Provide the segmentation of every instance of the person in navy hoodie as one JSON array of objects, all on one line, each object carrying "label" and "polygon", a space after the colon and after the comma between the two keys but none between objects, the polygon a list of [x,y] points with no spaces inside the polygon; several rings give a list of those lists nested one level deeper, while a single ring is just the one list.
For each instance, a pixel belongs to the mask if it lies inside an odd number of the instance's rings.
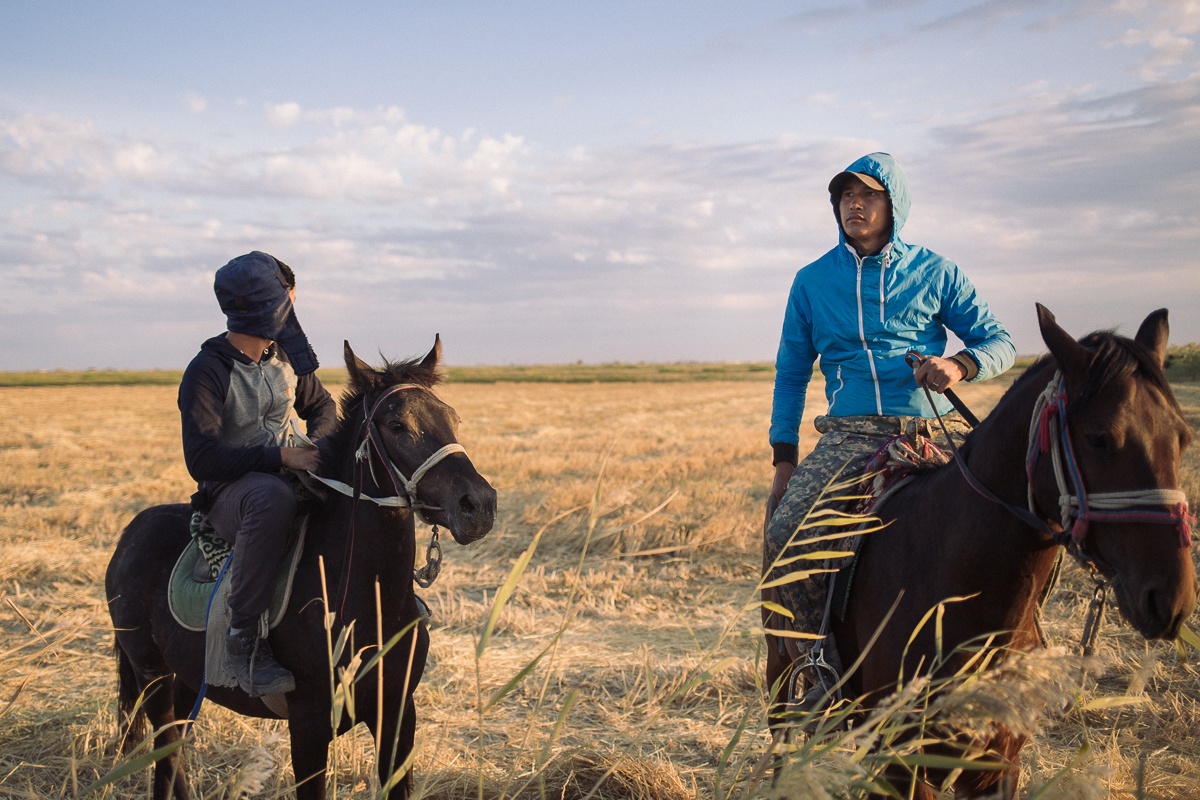
[{"label": "person in navy hoodie", "polygon": [[[839,244],[796,274],[788,298],[777,359],[769,437],[775,470],[768,506],[770,515],[765,532],[765,560],[776,578],[788,573],[779,560],[832,547],[829,542],[803,541],[834,532],[804,523],[812,510],[827,501],[826,487],[839,476],[854,476],[885,441],[900,433],[934,436],[929,421],[938,413],[947,416],[952,431],[961,432],[966,426],[942,394],[960,381],[980,381],[999,375],[1013,365],[1016,351],[1010,337],[958,265],[930,250],[904,242],[899,235],[911,207],[906,174],[890,154],[873,152],[853,162],[829,182],[830,201],[839,232]],[[797,631],[822,635],[830,572],[775,587],[777,600],[795,617],[786,623]],[[805,653],[796,663],[808,689],[798,702],[801,710],[813,709],[837,679],[841,666],[830,636],[815,640],[799,640]],[[814,423],[821,436],[811,454],[797,466],[800,422],[814,365],[819,358],[829,408]],[[965,344],[962,350],[946,358],[947,329]],[[917,368],[908,366],[905,356],[914,349],[925,357]],[[787,566],[821,569],[821,562],[802,561]],[[825,566],[836,572],[846,558],[832,560]],[[934,393],[932,407],[923,387]]]},{"label": "person in navy hoodie", "polygon": [[296,510],[295,492],[285,470],[318,471],[319,449],[294,444],[289,421],[294,414],[306,422],[306,434],[312,441],[329,434],[336,425],[336,404],[314,373],[319,363],[294,313],[295,275],[285,263],[258,251],[235,258],[215,272],[214,291],[227,320],[227,332],[206,341],[185,371],[178,395],[185,464],[198,485],[191,504],[233,548],[229,600],[232,625],[226,637],[226,665],[251,697],[294,690],[294,678],[276,659],[266,639],[266,627],[260,621],[270,601],[277,572],[286,551]]}]

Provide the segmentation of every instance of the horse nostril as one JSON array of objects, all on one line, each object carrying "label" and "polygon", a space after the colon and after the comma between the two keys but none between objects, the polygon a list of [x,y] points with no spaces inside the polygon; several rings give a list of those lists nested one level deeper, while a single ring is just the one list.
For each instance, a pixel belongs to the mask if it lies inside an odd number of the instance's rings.
[{"label": "horse nostril", "polygon": [[459,504],[460,509],[464,514],[473,515],[478,511],[478,505],[470,495],[465,495],[460,499]]}]

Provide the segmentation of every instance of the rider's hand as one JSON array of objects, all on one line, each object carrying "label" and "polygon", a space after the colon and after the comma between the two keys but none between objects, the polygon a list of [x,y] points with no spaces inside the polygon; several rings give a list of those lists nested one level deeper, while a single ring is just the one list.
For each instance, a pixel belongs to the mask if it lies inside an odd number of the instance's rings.
[{"label": "rider's hand", "polygon": [[280,452],[281,460],[284,467],[292,470],[317,472],[319,467],[319,457],[320,451],[315,447],[281,447]]},{"label": "rider's hand", "polygon": [[955,360],[938,357],[927,357],[914,370],[914,378],[919,386],[924,386],[937,393],[943,393],[966,377],[966,370],[962,364]]},{"label": "rider's hand", "polygon": [[777,505],[782,499],[795,468],[795,465],[785,461],[780,461],[775,466],[775,474],[772,485],[770,497],[774,505]]}]

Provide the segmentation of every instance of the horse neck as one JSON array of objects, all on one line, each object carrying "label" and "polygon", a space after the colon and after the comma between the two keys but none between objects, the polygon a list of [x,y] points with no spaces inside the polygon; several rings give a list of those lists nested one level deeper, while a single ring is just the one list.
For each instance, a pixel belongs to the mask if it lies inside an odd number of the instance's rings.
[{"label": "horse neck", "polygon": [[[970,486],[957,465],[951,464],[931,475],[926,496],[919,504],[933,503],[958,515],[947,535],[956,535],[955,550],[962,556],[961,571],[976,576],[971,579],[990,584],[992,597],[1012,596],[1013,606],[996,612],[1021,617],[1032,609],[1022,607],[1023,592],[1031,590],[1035,598],[1045,588],[1058,551],[1048,537],[1000,505],[980,495]],[[971,435],[962,457],[977,480],[1005,502],[1024,509],[1027,504],[1027,485],[1025,465],[1029,425],[1037,400],[1051,377],[1052,367],[1015,384],[984,422]]]},{"label": "horse neck", "polygon": [[[412,513],[407,509],[382,507],[366,499],[331,492],[318,522],[313,550],[324,559],[328,584],[340,586],[352,608],[373,610],[375,603],[375,581],[379,580],[381,600],[386,617],[412,593],[411,576],[415,558],[415,527]],[[356,466],[356,447],[350,446],[336,456],[328,475],[370,496],[377,497],[394,495],[394,488],[376,486],[365,465],[359,475]]]}]

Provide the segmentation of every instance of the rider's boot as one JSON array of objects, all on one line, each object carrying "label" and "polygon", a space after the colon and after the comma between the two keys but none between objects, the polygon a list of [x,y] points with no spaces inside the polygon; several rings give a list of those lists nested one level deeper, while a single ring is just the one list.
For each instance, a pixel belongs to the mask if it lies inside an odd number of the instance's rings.
[{"label": "rider's boot", "polygon": [[230,628],[225,638],[225,667],[236,676],[240,687],[252,697],[290,692],[296,687],[294,676],[276,660],[266,639],[259,636],[256,626],[242,629]]}]

